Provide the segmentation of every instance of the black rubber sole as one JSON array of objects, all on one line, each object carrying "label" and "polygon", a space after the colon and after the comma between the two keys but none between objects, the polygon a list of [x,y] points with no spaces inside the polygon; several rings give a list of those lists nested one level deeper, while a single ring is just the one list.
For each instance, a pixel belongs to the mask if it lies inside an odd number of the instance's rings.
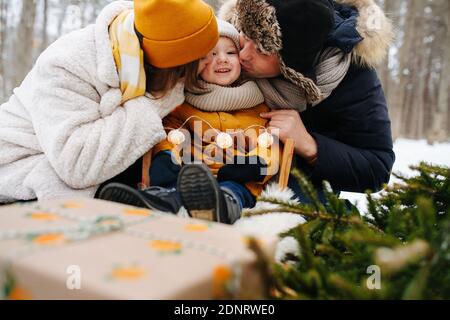
[{"label": "black rubber sole", "polygon": [[156,208],[145,199],[139,191],[128,186],[123,184],[117,183],[110,183],[105,186],[100,192],[98,196],[99,199],[115,202],[121,203],[133,206],[151,209],[154,210],[159,210]]},{"label": "black rubber sole", "polygon": [[220,209],[222,204],[221,191],[216,179],[213,175],[208,167],[202,164],[190,164],[182,167],[177,182],[177,189],[180,194],[181,200],[183,205],[186,209],[192,218],[211,221],[222,222],[220,216]]}]

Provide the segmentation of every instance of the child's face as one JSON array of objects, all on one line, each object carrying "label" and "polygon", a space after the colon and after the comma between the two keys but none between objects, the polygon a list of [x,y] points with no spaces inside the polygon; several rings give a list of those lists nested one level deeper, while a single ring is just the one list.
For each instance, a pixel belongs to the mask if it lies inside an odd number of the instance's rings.
[{"label": "child's face", "polygon": [[226,37],[220,37],[220,38],[216,46],[207,56],[211,57],[209,64],[201,71],[200,75],[203,80],[209,83],[225,86],[232,84],[239,78],[241,71],[241,67],[239,59],[239,53],[233,41]]}]

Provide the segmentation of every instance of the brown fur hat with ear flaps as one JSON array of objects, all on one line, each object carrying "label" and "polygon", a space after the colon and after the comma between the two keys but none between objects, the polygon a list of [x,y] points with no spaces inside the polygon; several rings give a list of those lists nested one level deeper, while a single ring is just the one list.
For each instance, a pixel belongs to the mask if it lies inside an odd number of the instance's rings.
[{"label": "brown fur hat with ear flaps", "polygon": [[[299,32],[303,29],[286,29],[286,25],[293,22],[284,20],[283,16],[292,17],[292,8],[284,13],[280,11],[276,4],[280,2],[285,3],[295,3],[296,0],[282,1],[278,0],[228,0],[222,6],[219,12],[219,17],[235,25],[239,31],[243,31],[247,36],[253,40],[261,52],[268,54],[277,54],[280,59],[281,71],[284,77],[298,86],[305,89],[311,103],[321,97],[320,91],[312,80],[307,77],[308,73],[303,74],[296,64],[291,62],[286,53],[283,54],[283,49],[287,50],[285,35],[290,38],[296,38],[296,31]],[[334,0],[338,3],[355,7],[359,13],[356,29],[364,39],[352,50],[352,58],[355,63],[367,67],[375,67],[383,60],[393,39],[393,29],[390,21],[374,0]],[[332,0],[318,1],[326,5],[325,1],[331,4]],[[319,46],[322,39],[318,39]],[[327,19],[325,14],[323,19]],[[293,53],[296,54],[294,47]],[[299,5],[302,2],[298,0]]]}]

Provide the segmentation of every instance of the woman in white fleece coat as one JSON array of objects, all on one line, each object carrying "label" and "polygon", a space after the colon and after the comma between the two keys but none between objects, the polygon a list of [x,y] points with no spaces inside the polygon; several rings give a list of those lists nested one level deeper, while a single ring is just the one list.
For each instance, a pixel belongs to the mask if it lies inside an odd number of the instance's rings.
[{"label": "woman in white fleece coat", "polygon": [[[202,57],[213,48],[218,38],[217,25],[212,9],[200,0],[171,2],[160,0],[139,0],[135,5],[130,1],[117,1],[107,6],[100,14],[95,24],[60,38],[43,52],[30,72],[8,101],[0,107],[0,203],[11,202],[16,200],[45,199],[63,196],[93,196],[101,183],[120,174],[166,136],[161,119],[184,101],[184,84],[181,78],[169,88],[165,88],[165,95],[158,100],[145,90],[146,78],[138,71],[143,69],[143,60],[160,70],[186,65]],[[138,50],[130,55],[129,42],[120,40],[131,36],[138,42]],[[110,25],[117,23],[116,42]],[[176,18],[168,18],[176,12]],[[180,23],[185,27],[179,31]],[[136,73],[131,75],[137,64]],[[193,48],[186,53],[186,47]],[[137,82],[130,86],[133,79]]]}]

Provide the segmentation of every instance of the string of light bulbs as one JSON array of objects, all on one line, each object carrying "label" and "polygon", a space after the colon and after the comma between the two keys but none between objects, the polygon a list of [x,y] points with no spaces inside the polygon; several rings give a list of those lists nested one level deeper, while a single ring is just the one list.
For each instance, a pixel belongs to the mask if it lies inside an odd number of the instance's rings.
[{"label": "string of light bulbs", "polygon": [[[205,123],[213,130],[217,133],[215,142],[218,147],[222,149],[227,149],[233,146],[233,139],[232,135],[238,134],[238,132],[234,133],[230,133],[221,131],[213,127],[208,121],[201,118],[197,116],[191,116],[186,119],[180,127],[176,129],[172,128],[164,128],[171,131],[168,134],[167,138],[169,142],[175,145],[179,145],[183,143],[186,138],[181,129],[192,119],[196,118]],[[255,127],[264,129],[264,132],[258,135],[257,142],[259,147],[265,148],[269,148],[274,142],[273,135],[268,132],[266,127],[259,125],[252,125],[241,131],[245,132]]]}]

